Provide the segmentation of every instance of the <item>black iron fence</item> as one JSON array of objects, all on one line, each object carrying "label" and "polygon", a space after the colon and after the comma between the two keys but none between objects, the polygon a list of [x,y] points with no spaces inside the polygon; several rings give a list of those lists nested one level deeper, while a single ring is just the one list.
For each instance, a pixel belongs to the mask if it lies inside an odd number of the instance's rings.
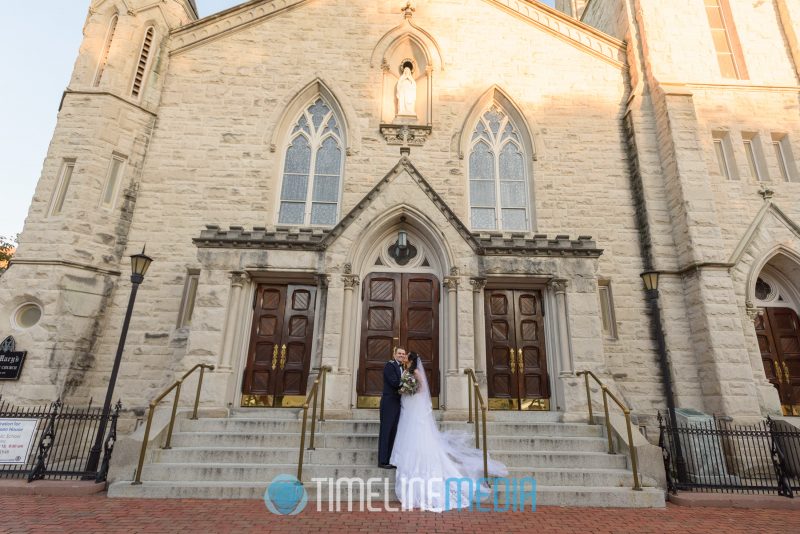
[{"label": "black iron fence", "polygon": [[0,419],[9,433],[24,438],[27,432],[32,432],[29,449],[20,443],[25,439],[13,439],[0,443],[0,447],[19,447],[19,454],[15,455],[16,451],[3,451],[0,467],[0,478],[26,478],[29,482],[42,479],[91,479],[100,482],[105,481],[116,437],[116,429],[121,403],[117,403],[110,415],[110,422],[104,442],[103,460],[97,470],[85,470],[90,450],[96,438],[102,418],[102,407],[90,407],[82,408],[67,406],[58,401],[39,407],[18,407],[2,401],[0,405]]},{"label": "black iron fence", "polygon": [[660,437],[659,444],[662,448],[669,492],[675,493],[679,490],[736,493],[767,493],[793,497],[795,492],[800,491],[800,430],[785,423],[768,418],[764,421],[751,425],[735,425],[719,418],[675,424],[659,414]]}]

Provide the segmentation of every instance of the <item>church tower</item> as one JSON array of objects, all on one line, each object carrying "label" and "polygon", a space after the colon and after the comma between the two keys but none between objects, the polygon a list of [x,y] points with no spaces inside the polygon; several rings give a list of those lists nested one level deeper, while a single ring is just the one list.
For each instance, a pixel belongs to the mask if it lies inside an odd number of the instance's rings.
[{"label": "church tower", "polygon": [[[92,351],[105,320],[104,310],[116,288],[127,289],[129,268],[123,260],[129,245],[127,233],[136,201],[137,183],[158,113],[160,93],[167,66],[166,42],[171,29],[198,19],[194,0],[184,0],[155,3],[143,0],[92,0],[83,30],[84,36],[68,87],[64,91],[58,112],[58,119],[23,231],[14,265],[0,282],[0,321],[10,321],[18,346],[47,345],[49,358],[31,360],[16,387],[0,393],[22,401],[51,401],[57,397],[66,398],[82,383],[84,370],[90,367],[106,368],[105,362],[97,362]],[[141,243],[129,244],[140,249]]]}]

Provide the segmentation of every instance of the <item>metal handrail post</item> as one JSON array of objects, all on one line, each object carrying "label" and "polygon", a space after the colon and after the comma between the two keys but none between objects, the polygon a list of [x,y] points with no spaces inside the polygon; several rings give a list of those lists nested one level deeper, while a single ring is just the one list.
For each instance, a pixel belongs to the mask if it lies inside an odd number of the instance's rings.
[{"label": "metal handrail post", "polygon": [[488,480],[488,443],[487,438],[486,415],[486,406],[481,406],[482,420],[483,442],[483,452],[484,474],[484,478]]},{"label": "metal handrail post", "polygon": [[149,438],[154,411],[156,404],[151,402],[149,408],[149,412],[146,424],[144,436],[140,451],[140,454],[137,468],[135,473],[135,477],[132,485],[141,485],[141,475],[148,442]]},{"label": "metal handrail post", "polygon": [[633,490],[641,491],[642,489],[639,479],[638,470],[638,458],[636,450],[633,443],[633,438],[630,412],[627,408],[623,410],[625,416],[628,436],[629,449],[631,457],[631,461],[633,473],[634,485]]},{"label": "metal handrail post", "polygon": [[178,380],[177,383],[176,391],[170,420],[168,430],[166,443],[163,449],[171,449],[171,439],[173,431],[176,415],[181,389],[182,384],[182,380]]},{"label": "metal handrail post", "polygon": [[312,408],[311,431],[311,435],[310,442],[308,450],[315,450],[314,444],[316,423],[316,417],[318,394],[319,378],[317,378],[314,383],[312,390]]},{"label": "metal handrail post", "polygon": [[298,463],[297,475],[297,479],[302,485],[302,474],[303,460],[305,441],[305,430],[307,421],[308,411],[308,399],[303,406],[303,416],[301,432],[301,438],[299,454]]},{"label": "metal handrail post", "polygon": [[321,391],[320,414],[319,421],[324,422],[325,399],[326,383],[326,379],[328,368],[327,366],[321,368],[322,377],[321,378]]},{"label": "metal handrail post", "polygon": [[606,386],[602,386],[603,399],[605,419],[605,423],[608,441],[608,454],[614,454],[614,450],[612,436],[612,429],[610,420],[609,416],[608,401],[608,392]]},{"label": "metal handrail post", "polygon": [[200,373],[197,388],[194,406],[193,413],[191,419],[193,420],[197,420],[197,414],[200,397],[201,390],[205,368],[206,367],[200,367]]},{"label": "metal handrail post", "polygon": [[591,395],[591,390],[589,382],[589,376],[588,372],[584,372],[585,381],[585,385],[587,397],[589,418],[589,425],[594,425],[595,424],[594,420],[592,404]]},{"label": "metal handrail post", "polygon": [[468,425],[473,423],[472,411],[473,399],[473,385],[472,376],[468,373],[466,373],[468,377]]}]

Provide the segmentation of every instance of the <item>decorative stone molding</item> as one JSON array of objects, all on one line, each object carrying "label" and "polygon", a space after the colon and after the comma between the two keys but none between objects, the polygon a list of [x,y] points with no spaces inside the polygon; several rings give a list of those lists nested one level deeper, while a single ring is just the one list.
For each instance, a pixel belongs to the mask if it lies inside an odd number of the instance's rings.
[{"label": "decorative stone molding", "polygon": [[753,306],[751,302],[746,304],[746,312],[749,319],[753,322],[755,322],[755,321],[758,316],[760,311],[757,307]]},{"label": "decorative stone molding", "polygon": [[388,145],[418,146],[422,146],[433,129],[429,126],[417,125],[387,124],[380,124],[380,131]]},{"label": "decorative stone molding", "polygon": [[257,3],[249,2],[240,6],[202,19],[184,26],[171,33],[172,47],[170,55],[178,54],[203,43],[240,30],[285,11],[296,7],[311,0],[276,0],[269,2]]},{"label": "decorative stone molding", "polygon": [[342,280],[344,284],[345,289],[353,289],[357,288],[360,282],[360,278],[358,275],[348,274],[342,275]]},{"label": "decorative stone molding", "polygon": [[456,276],[448,276],[443,278],[443,285],[450,291],[456,291],[460,283],[460,277]]},{"label": "decorative stone molding", "polygon": [[316,277],[318,285],[321,288],[328,288],[331,280],[331,276],[327,274],[317,274]]},{"label": "decorative stone molding", "polygon": [[625,43],[545,5],[522,0],[484,0],[489,3],[500,6],[516,15],[573,45],[619,67],[627,68],[626,47]]},{"label": "decorative stone molding", "polygon": [[230,280],[231,278],[231,287],[241,287],[249,280],[249,276],[246,272],[236,271],[231,273]]},{"label": "decorative stone molding", "polygon": [[455,267],[451,267],[450,272],[450,276],[460,276],[460,272],[459,268],[454,266]]},{"label": "decorative stone molding", "polygon": [[226,231],[215,225],[208,225],[193,241],[198,248],[240,248],[324,251],[361,215],[391,181],[405,171],[477,255],[544,257],[573,257],[596,258],[602,255],[602,249],[598,249],[591,236],[580,236],[575,240],[566,235],[556,235],[553,239],[544,234],[512,233],[483,233],[473,234],[415,167],[407,157],[401,157],[393,169],[388,173],[331,229],[296,227],[279,227],[275,228],[253,227],[252,231],[245,230],[242,226],[232,226]]},{"label": "decorative stone molding", "polygon": [[565,293],[568,286],[568,280],[564,279],[554,279],[549,282],[548,286],[552,290],[557,294],[561,293]]},{"label": "decorative stone molding", "polygon": [[352,274],[352,264],[350,263],[345,263],[344,266],[344,274]]},{"label": "decorative stone molding", "polygon": [[485,287],[487,282],[487,278],[471,278],[470,283],[472,287],[474,292],[482,292]]}]

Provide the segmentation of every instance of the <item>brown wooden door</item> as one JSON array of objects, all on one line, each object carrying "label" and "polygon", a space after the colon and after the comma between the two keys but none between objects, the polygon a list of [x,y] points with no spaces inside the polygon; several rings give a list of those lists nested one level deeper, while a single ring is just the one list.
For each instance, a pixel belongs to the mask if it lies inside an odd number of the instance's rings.
[{"label": "brown wooden door", "polygon": [[797,315],[791,308],[763,308],[755,319],[755,327],[765,372],[768,379],[778,390],[781,403],[785,412],[789,415],[800,415],[800,322]]},{"label": "brown wooden door", "polygon": [[386,362],[391,360],[394,346],[404,346],[407,350],[417,352],[422,355],[433,398],[439,395],[439,331],[438,324],[439,294],[439,281],[435,276],[424,274],[374,273],[367,276],[363,284],[361,338],[357,387],[358,397],[380,397],[383,389],[383,369]]},{"label": "brown wooden door", "polygon": [[407,350],[418,353],[422,358],[430,391],[431,397],[438,397],[440,384],[438,351],[439,345],[438,314],[440,289],[438,280],[434,275],[420,274],[403,274],[402,279],[403,289],[401,297],[402,301],[402,314],[400,324],[400,346],[404,346]]},{"label": "brown wooden door", "polygon": [[285,397],[304,396],[309,372],[313,331],[314,309],[316,298],[316,287],[296,285],[273,285],[261,284],[256,290],[251,338],[242,389],[244,405],[281,406]]},{"label": "brown wooden door", "polygon": [[488,390],[491,407],[509,409],[542,409],[547,407],[546,399],[550,397],[546,358],[541,292],[537,290],[515,290],[491,289],[485,291],[485,304]]}]

